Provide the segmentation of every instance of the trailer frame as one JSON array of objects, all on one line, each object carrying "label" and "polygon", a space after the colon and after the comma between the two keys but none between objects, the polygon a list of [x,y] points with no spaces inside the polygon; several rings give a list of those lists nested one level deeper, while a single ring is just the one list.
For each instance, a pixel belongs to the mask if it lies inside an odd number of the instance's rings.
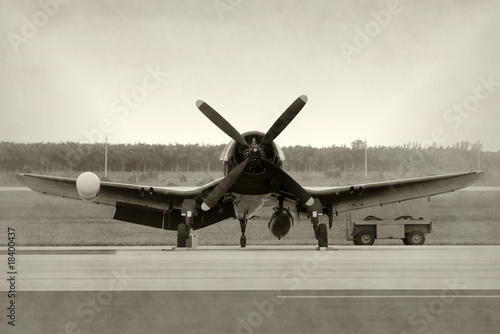
[{"label": "trailer frame", "polygon": [[351,241],[356,245],[372,245],[376,239],[401,239],[405,245],[420,245],[424,244],[426,234],[432,233],[432,222],[430,219],[430,213],[428,201],[417,200],[413,200],[403,206],[396,203],[387,205],[382,210],[381,208],[356,210],[354,220],[350,211],[346,215],[346,240]]}]

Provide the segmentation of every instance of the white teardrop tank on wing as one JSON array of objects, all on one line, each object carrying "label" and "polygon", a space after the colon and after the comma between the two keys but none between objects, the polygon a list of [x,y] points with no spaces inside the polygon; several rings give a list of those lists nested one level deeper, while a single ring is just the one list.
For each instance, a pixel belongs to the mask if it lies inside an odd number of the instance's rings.
[{"label": "white teardrop tank on wing", "polygon": [[79,195],[82,200],[89,202],[94,201],[99,193],[100,189],[100,181],[97,175],[91,172],[84,172],[77,177],[76,183],[76,187]]}]

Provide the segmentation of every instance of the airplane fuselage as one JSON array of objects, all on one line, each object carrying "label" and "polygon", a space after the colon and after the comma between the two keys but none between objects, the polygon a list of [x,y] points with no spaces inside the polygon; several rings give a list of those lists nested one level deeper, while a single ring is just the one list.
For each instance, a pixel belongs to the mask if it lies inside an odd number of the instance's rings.
[{"label": "airplane fuselage", "polygon": [[245,170],[234,183],[230,190],[234,205],[236,217],[239,219],[245,219],[254,216],[262,207],[267,202],[271,201],[271,194],[277,190],[279,185],[266,170],[259,158],[263,157],[281,169],[284,158],[283,151],[273,142],[260,149],[259,145],[265,134],[257,131],[243,133],[243,136],[250,145],[249,149],[232,140],[225,148],[221,155],[221,160],[223,163],[224,175],[228,175],[232,169],[250,156],[250,160]]}]

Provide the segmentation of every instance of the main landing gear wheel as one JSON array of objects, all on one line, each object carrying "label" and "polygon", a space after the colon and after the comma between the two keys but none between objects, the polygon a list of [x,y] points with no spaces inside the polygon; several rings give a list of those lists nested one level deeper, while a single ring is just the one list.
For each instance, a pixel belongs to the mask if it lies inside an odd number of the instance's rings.
[{"label": "main landing gear wheel", "polygon": [[241,234],[240,240],[240,244],[241,248],[245,248],[246,246],[246,238],[245,234],[247,222],[247,219],[241,219],[240,221],[239,219],[240,225],[240,227],[242,235]]},{"label": "main landing gear wheel", "polygon": [[422,232],[418,230],[413,230],[415,231],[410,232],[407,239],[409,245],[420,245],[424,244],[425,240],[425,236]]},{"label": "main landing gear wheel", "polygon": [[317,233],[318,247],[328,247],[328,230],[326,224],[319,224],[317,228]]},{"label": "main landing gear wheel", "polygon": [[373,245],[375,240],[375,233],[371,230],[366,229],[359,232],[356,236],[357,244],[360,245]]},{"label": "main landing gear wheel", "polygon": [[188,229],[186,224],[184,223],[179,223],[177,227],[177,247],[181,247],[185,248],[186,246],[188,235]]}]

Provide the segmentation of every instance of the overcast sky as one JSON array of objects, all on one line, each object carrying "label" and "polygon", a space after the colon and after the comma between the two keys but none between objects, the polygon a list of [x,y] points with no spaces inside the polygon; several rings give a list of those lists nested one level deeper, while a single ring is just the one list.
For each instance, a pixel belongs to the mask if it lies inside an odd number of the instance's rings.
[{"label": "overcast sky", "polygon": [[111,143],[226,143],[231,140],[197,110],[195,103],[200,98],[212,106],[241,132],[256,130],[265,132],[278,116],[302,93],[310,100],[294,121],[277,139],[279,145],[309,145],[319,147],[348,144],[357,139],[367,139],[370,145],[400,145],[412,141],[448,146],[462,140],[482,142],[485,150],[500,151],[500,1],[494,1],[367,1],[284,1],[252,0],[190,1],[58,0],[27,1],[23,0],[0,1],[0,141],[31,142],[100,141],[106,132]]}]

